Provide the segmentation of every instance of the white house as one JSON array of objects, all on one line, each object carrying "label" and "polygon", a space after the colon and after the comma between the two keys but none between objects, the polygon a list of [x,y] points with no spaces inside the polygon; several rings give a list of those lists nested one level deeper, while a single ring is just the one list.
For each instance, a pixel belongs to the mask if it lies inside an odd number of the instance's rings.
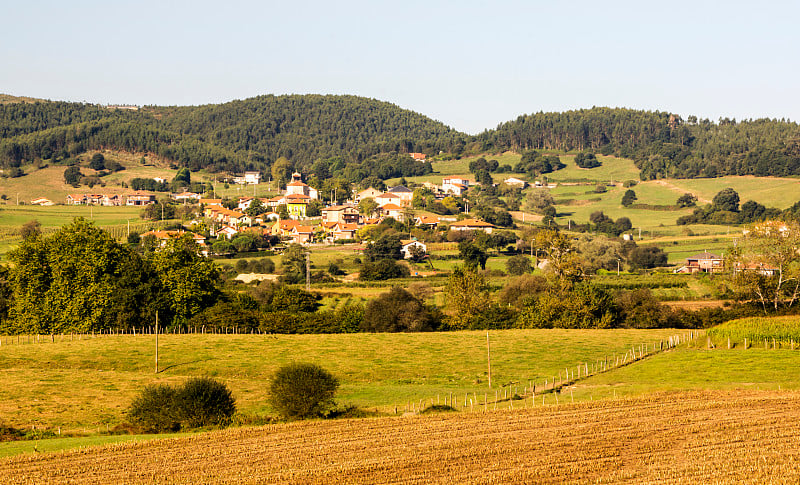
[{"label": "white house", "polygon": [[259,185],[261,176],[260,172],[254,171],[246,171],[243,176],[235,177],[233,178],[233,182],[237,184],[246,184]]},{"label": "white house", "polygon": [[428,252],[425,244],[415,239],[413,240],[405,240],[401,241],[401,252],[406,260],[412,258],[412,248],[416,248],[420,249],[424,252]]},{"label": "white house", "polygon": [[458,177],[447,177],[443,178],[442,185],[442,192],[448,194],[448,193],[453,195],[460,196],[468,189],[470,182],[469,180]]},{"label": "white house", "polygon": [[245,183],[250,184],[254,184],[256,185],[260,183],[261,173],[257,171],[249,171],[245,172],[244,177]]},{"label": "white house", "polygon": [[388,217],[391,217],[400,222],[404,222],[405,217],[403,208],[393,203],[390,203],[379,206],[383,214]]},{"label": "white house", "polygon": [[455,231],[474,231],[481,230],[489,234],[491,234],[494,228],[493,224],[486,223],[486,222],[474,219],[464,219],[464,220],[455,222],[450,225],[448,229]]}]

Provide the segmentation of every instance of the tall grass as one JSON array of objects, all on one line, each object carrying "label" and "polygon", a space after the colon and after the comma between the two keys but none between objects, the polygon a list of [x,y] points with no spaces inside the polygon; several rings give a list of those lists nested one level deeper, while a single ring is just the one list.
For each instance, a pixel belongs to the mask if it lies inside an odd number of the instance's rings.
[{"label": "tall grass", "polygon": [[785,341],[800,341],[800,316],[785,316],[783,317],[756,317],[733,320],[709,329],[707,335],[716,340],[730,338],[732,342],[743,342],[745,338],[750,342],[756,342],[768,340]]}]

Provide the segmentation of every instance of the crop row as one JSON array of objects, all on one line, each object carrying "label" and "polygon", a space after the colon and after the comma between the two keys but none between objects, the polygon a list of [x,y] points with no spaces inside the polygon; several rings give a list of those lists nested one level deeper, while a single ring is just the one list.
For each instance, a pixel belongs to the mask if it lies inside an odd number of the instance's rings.
[{"label": "crop row", "polygon": [[299,423],[204,433],[185,438],[122,444],[57,454],[19,456],[0,461],[0,480],[4,483],[106,483],[127,482],[170,483],[473,483],[503,482],[572,483],[592,481],[652,483],[665,481],[762,483],[779,481],[796,482],[800,479],[800,392],[722,392],[718,391],[652,395],[645,397],[562,406],[547,406],[524,410]]}]

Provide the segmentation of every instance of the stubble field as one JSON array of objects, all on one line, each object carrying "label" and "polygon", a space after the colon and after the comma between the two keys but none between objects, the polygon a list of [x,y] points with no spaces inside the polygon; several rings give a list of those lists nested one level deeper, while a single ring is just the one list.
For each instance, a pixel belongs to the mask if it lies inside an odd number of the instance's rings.
[{"label": "stubble field", "polygon": [[800,477],[800,392],[750,392],[738,391],[674,393],[562,406],[539,406],[522,410],[302,423],[210,432],[189,437],[138,443],[128,443],[60,453],[24,455],[0,460],[0,480],[4,483],[433,483],[797,483]]}]

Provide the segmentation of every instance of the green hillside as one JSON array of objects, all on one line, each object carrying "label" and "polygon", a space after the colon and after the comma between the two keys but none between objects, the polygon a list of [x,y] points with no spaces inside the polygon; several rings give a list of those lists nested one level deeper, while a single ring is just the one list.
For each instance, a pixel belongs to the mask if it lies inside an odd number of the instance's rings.
[{"label": "green hillside", "polygon": [[35,162],[65,163],[88,150],[110,149],[155,155],[166,161],[195,170],[240,172],[247,169],[266,170],[280,157],[288,158],[302,169],[318,159],[338,158],[345,162],[363,162],[380,153],[428,152],[449,151],[463,145],[462,135],[436,121],[386,102],[351,96],[291,95],[287,96],[264,96],[221,104],[192,107],[144,107],[138,110],[122,110],[81,103],[49,102],[0,104],[0,168],[11,169]]},{"label": "green hillside", "polygon": [[[11,169],[37,162],[62,163],[89,150],[109,149],[154,155],[177,166],[216,171],[270,170],[275,161],[284,156],[302,171],[319,171],[328,176],[342,176],[356,182],[368,177],[387,178],[422,175],[403,169],[393,171],[371,165],[381,165],[383,155],[422,152],[431,157],[458,158],[482,153],[523,152],[530,150],[563,155],[585,151],[634,160],[632,171],[605,174],[610,177],[652,179],[675,178],[712,178],[725,175],[800,176],[800,126],[786,120],[700,120],[692,116],[685,119],[665,112],[604,108],[525,115],[476,136],[468,136],[420,114],[383,101],[348,95],[267,95],[219,104],[179,107],[144,106],[137,110],[117,109],[83,103],[43,101],[3,94],[0,98],[0,169]],[[581,170],[568,170],[552,175],[557,178],[582,178]],[[314,163],[323,160],[324,170]]]},{"label": "green hillside", "polygon": [[691,116],[685,118],[666,112],[599,107],[558,113],[538,113],[521,116],[479,136],[483,148],[492,150],[587,151],[633,159],[640,170],[642,179],[715,177],[725,175],[784,176],[800,175],[800,128],[797,123],[783,120],[762,119],[737,121],[725,118],[716,122]]}]

